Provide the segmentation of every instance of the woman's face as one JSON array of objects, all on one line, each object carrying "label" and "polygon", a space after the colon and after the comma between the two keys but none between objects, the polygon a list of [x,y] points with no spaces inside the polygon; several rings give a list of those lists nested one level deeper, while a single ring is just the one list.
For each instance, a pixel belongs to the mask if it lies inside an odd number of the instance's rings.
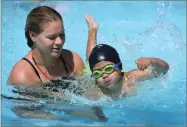
[{"label": "woman's face", "polygon": [[[103,73],[103,74],[100,78],[96,79],[96,82],[100,85],[98,86],[102,86],[102,87],[111,89],[120,81],[122,76],[121,77],[121,72],[116,70],[112,73],[111,74],[107,74]],[[93,67],[93,70],[97,69],[101,69],[101,70],[108,64],[114,64],[114,63],[107,61],[103,61],[98,63]]]},{"label": "woman's face", "polygon": [[35,37],[36,44],[36,48],[38,48],[41,52],[49,54],[53,57],[58,57],[61,53],[61,49],[63,46],[65,42],[65,35],[63,23],[61,20],[56,20],[58,21],[54,21],[47,23],[46,22],[43,26],[43,30],[44,29],[42,33],[41,33]]}]

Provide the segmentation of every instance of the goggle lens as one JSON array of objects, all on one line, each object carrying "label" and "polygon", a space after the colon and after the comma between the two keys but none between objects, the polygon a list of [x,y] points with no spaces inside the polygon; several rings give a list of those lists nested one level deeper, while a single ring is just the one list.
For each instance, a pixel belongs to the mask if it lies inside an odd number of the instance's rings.
[{"label": "goggle lens", "polygon": [[115,64],[110,64],[106,65],[102,70],[94,70],[92,76],[93,77],[96,79],[100,78],[105,72],[105,74],[109,74],[113,73],[116,68],[115,69]]}]

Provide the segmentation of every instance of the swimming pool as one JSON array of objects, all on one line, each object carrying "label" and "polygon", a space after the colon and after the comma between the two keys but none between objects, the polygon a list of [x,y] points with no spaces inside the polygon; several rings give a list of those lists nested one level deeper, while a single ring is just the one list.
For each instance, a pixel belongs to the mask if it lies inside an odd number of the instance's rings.
[{"label": "swimming pool", "polygon": [[[41,101],[37,103],[17,100],[6,99],[2,99],[2,125],[7,126],[69,126],[81,125],[88,126],[96,126],[100,125],[105,126],[129,126],[133,125],[156,126],[160,125],[186,126],[186,1],[174,2],[176,1],[168,2],[150,2],[148,1],[144,2],[108,1],[93,1],[87,2],[77,1],[53,2],[31,3],[31,1],[19,2],[21,1],[3,1],[2,4],[2,94],[8,96],[14,96],[14,94],[10,92],[11,88],[6,86],[7,78],[13,65],[29,51],[24,36],[24,28],[26,16],[31,9],[38,4],[43,5],[56,5],[56,9],[62,14],[64,21],[66,33],[66,40],[65,47],[76,52],[85,60],[85,55],[87,39],[87,25],[83,16],[88,13],[94,16],[96,20],[101,24],[98,33],[98,43],[108,43],[115,47],[119,53],[124,66],[124,70],[129,70],[136,67],[134,63],[135,60],[142,56],[149,57],[158,57],[167,61],[170,65],[170,69],[168,74],[162,78],[155,80],[142,83],[136,96],[121,99],[117,101],[112,101],[107,98],[103,98],[97,101],[91,101],[84,98],[74,97],[71,101],[74,103],[68,108],[85,108],[81,106],[99,105],[105,114],[109,119],[105,124],[84,118],[68,116],[62,112],[59,112],[54,109],[61,109],[66,108],[67,104],[53,100],[49,103],[45,100]],[[51,120],[27,118],[22,118],[16,115],[11,109],[14,105],[27,105],[38,106],[46,104],[46,110],[52,112],[56,115],[61,116],[71,121],[68,122],[57,120]]]}]

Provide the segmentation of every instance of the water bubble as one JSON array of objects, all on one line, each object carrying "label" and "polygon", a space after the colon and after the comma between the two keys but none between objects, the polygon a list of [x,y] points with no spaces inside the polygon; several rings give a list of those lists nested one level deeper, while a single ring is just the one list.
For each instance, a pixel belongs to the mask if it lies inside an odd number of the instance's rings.
[{"label": "water bubble", "polygon": [[124,112],[122,112],[121,115],[125,116],[127,114]]},{"label": "water bubble", "polygon": [[123,108],[123,104],[121,104],[120,103],[119,108]]}]

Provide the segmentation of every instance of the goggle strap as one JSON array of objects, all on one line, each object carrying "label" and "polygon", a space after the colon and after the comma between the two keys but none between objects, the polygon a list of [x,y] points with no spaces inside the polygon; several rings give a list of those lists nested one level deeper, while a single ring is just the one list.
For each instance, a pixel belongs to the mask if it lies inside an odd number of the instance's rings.
[{"label": "goggle strap", "polygon": [[120,62],[114,65],[114,67],[115,69],[119,67],[118,66],[122,63]]}]

